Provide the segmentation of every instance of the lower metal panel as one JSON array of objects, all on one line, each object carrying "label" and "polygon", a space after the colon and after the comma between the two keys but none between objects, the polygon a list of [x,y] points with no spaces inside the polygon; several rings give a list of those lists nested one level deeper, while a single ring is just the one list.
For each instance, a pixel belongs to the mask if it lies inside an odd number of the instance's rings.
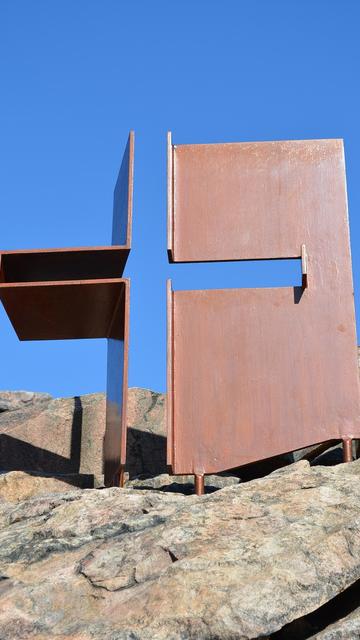
[{"label": "lower metal panel", "polygon": [[360,438],[360,416],[356,340],[353,318],[352,299],[348,296],[334,300],[335,291],[330,294],[328,289],[306,289],[286,288],[183,291],[168,292],[168,438],[168,463],[175,474],[195,474],[214,473],[332,439]]}]

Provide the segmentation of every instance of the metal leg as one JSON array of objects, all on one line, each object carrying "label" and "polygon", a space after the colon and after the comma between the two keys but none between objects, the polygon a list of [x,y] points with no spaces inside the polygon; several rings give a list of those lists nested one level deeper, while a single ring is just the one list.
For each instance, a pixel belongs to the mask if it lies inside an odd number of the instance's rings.
[{"label": "metal leg", "polygon": [[350,462],[353,460],[352,447],[352,438],[347,438],[343,439],[343,461],[346,462]]},{"label": "metal leg", "polygon": [[204,475],[201,475],[195,474],[195,494],[199,496],[204,494],[205,493],[204,484]]}]

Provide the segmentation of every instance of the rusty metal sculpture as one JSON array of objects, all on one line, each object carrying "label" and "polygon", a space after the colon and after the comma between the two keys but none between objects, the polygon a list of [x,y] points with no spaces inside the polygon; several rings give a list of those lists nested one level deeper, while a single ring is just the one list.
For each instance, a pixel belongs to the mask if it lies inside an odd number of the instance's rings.
[{"label": "rusty metal sculpture", "polygon": [[107,409],[103,456],[105,485],[123,484],[123,472],[126,459],[126,418],[129,318],[129,279],[121,278],[131,246],[134,148],[134,133],[130,132],[114,193],[112,246],[85,248],[50,249],[0,252],[0,298],[19,340],[50,340],[96,338],[108,338],[107,389]]},{"label": "rusty metal sculpture", "polygon": [[360,414],[355,322],[343,144],[341,140],[322,140],[174,146],[168,139],[168,254],[172,262],[298,258],[302,264],[302,286],[260,289],[173,291],[168,283],[168,463],[174,474],[195,474],[197,494],[204,491],[204,474],[217,472],[322,442],[338,439],[344,442],[344,460],[352,458],[352,438],[360,438]]}]

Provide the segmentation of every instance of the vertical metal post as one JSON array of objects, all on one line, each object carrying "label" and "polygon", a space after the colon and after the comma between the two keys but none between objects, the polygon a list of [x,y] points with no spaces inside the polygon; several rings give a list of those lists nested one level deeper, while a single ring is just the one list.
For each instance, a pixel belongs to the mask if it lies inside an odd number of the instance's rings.
[{"label": "vertical metal post", "polygon": [[205,493],[204,482],[204,475],[195,474],[195,494],[199,496],[204,494]]},{"label": "vertical metal post", "polygon": [[344,438],[343,441],[343,461],[346,462],[350,462],[353,460],[352,447],[352,438]]}]

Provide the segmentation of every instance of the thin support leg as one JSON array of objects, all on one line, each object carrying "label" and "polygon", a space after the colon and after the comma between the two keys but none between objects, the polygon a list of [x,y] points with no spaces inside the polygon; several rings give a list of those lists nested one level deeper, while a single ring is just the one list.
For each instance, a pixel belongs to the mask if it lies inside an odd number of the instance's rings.
[{"label": "thin support leg", "polygon": [[346,462],[350,462],[353,460],[352,447],[352,438],[347,438],[343,439],[343,461]]},{"label": "thin support leg", "polygon": [[204,482],[204,475],[195,474],[195,494],[199,496],[204,494],[205,493]]}]

